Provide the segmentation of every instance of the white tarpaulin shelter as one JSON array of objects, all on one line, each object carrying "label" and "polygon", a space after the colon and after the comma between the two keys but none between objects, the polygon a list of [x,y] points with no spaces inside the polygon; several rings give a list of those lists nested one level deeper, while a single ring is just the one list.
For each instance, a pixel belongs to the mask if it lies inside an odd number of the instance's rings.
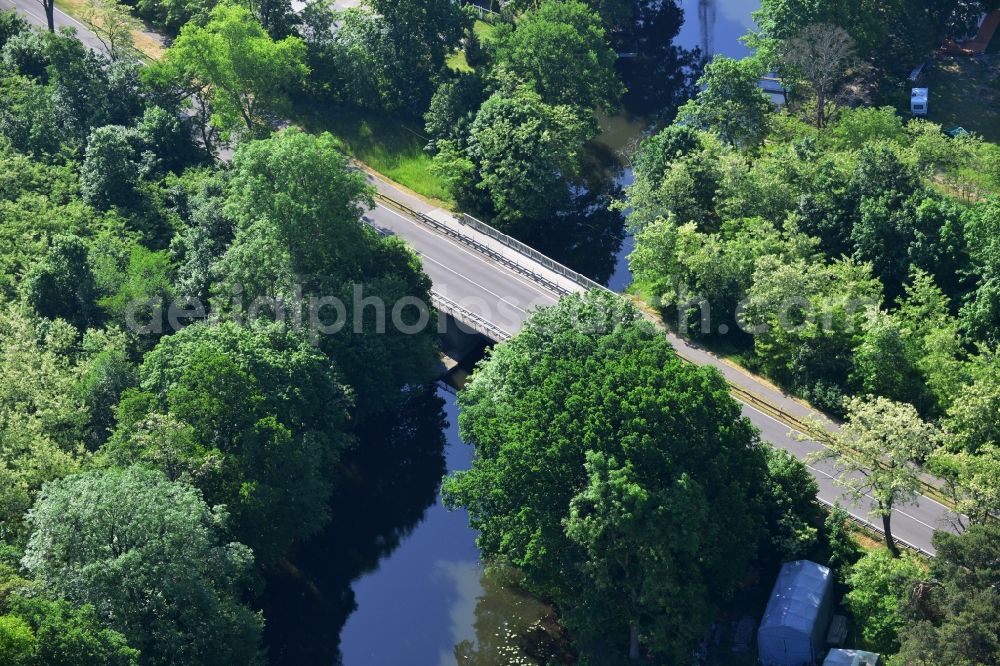
[{"label": "white tarpaulin shelter", "polygon": [[829,653],[823,663],[823,666],[878,666],[880,655],[875,653],[858,650],[838,649],[833,649]]},{"label": "white tarpaulin shelter", "polygon": [[832,607],[832,576],[829,568],[807,560],[799,560],[784,564],[780,570],[758,631],[758,653],[763,666],[795,666],[812,665],[818,663],[824,651],[826,631]]}]

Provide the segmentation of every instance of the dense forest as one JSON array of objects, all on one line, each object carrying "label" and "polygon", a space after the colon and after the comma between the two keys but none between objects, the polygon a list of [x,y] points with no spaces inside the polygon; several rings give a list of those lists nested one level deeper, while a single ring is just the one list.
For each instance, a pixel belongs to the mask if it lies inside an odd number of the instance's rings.
[{"label": "dense forest", "polygon": [[[90,51],[70,34],[35,32],[8,12],[2,15],[3,93],[0,116],[3,187],[0,231],[4,277],[0,289],[0,442],[3,638],[4,663],[255,663],[261,661],[262,616],[248,605],[264,572],[294,543],[318,532],[330,517],[329,499],[340,483],[341,460],[359,445],[365,424],[396,413],[431,376],[437,347],[433,325],[419,335],[377,331],[373,322],[353,321],[339,334],[323,334],[278,311],[291,300],[333,295],[350,302],[354,284],[391,303],[407,295],[428,302],[429,283],[414,255],[398,240],[381,236],[359,221],[371,190],[329,138],[291,130],[267,136],[257,120],[266,107],[239,108],[240,95],[211,88],[212,131],[246,130],[229,164],[215,162],[194,126],[199,120],[179,104],[191,91],[183,86],[191,64],[177,65],[175,52],[161,65],[146,67],[126,55],[113,60]],[[206,27],[176,39],[175,49],[239,25],[249,30],[247,51],[268,43],[255,57],[278,68],[282,49],[303,72],[301,42],[273,42],[245,8],[217,7]],[[288,95],[275,90],[266,109],[271,113]],[[255,318],[246,309],[255,302],[268,311]]]},{"label": "dense forest", "polygon": [[[675,3],[650,0],[513,0],[484,28],[473,11],[449,0],[373,0],[343,12],[319,0],[296,12],[286,0],[239,3],[207,0],[93,0],[88,17],[102,48],[91,49],[70,30],[35,30],[13,12],[0,12],[0,661],[14,665],[255,664],[277,659],[264,648],[264,627],[289,621],[262,612],[265,580],[311,537],[355,560],[377,559],[435,498],[422,491],[419,506],[389,507],[384,486],[443,475],[439,436],[407,436],[439,429],[439,407],[429,395],[438,349],[435,314],[404,309],[404,326],[381,327],[360,309],[323,307],[365,298],[430,303],[430,281],[406,243],[362,223],[375,193],[336,135],[300,128],[325,108],[421,119],[430,166],[451,204],[603,279],[622,240],[621,213],[635,236],[632,295],[640,304],[595,290],[535,313],[517,336],[489,352],[460,396],[462,437],[477,449],[474,465],[443,482],[447,505],[467,509],[489,568],[556,608],[570,647],[546,663],[688,662],[711,626],[756,574],[803,556],[831,566],[862,641],[902,664],[1000,663],[998,575],[1000,480],[1000,148],[974,135],[949,138],[932,122],[905,119],[891,104],[893,85],[945,37],[965,34],[989,3],[959,0],[869,1],[763,0],[748,59],[704,58],[673,45],[684,16]],[[886,546],[863,548],[843,511],[819,506],[816,482],[803,462],[763,442],[715,369],[685,365],[646,315],[647,304],[681,332],[765,376],[845,423],[822,443],[871,474],[852,494],[874,494]],[[935,535],[937,557],[928,563],[897,551],[889,522],[893,508],[914,498],[923,474],[933,474],[960,517],[955,532]],[[599,118],[623,109],[648,119],[653,129],[629,156],[636,181],[622,193],[597,174]],[[377,526],[334,522],[341,507],[368,503],[396,516]],[[139,26],[170,36],[160,57],[144,59],[131,43]],[[757,84],[771,71],[789,88],[784,110],[776,110]],[[344,588],[360,566],[325,573]],[[387,470],[360,480],[359,462]]]}]

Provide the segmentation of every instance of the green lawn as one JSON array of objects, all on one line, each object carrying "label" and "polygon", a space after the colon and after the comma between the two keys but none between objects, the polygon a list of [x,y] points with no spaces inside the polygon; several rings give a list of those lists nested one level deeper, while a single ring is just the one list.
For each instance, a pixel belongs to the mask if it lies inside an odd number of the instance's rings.
[{"label": "green lawn", "polygon": [[[464,50],[459,50],[448,57],[447,63],[448,67],[455,71],[462,72],[471,72],[475,69],[468,64]],[[493,25],[482,20],[476,20],[473,28],[481,44],[488,39],[495,29]]]},{"label": "green lawn", "polygon": [[446,63],[449,68],[457,72],[470,73],[475,70],[468,64],[464,50],[459,50],[448,56]]},{"label": "green lawn", "polygon": [[[376,171],[421,195],[450,206],[454,203],[443,181],[431,172],[431,157],[425,150],[428,140],[423,131],[422,119],[405,116],[387,115],[348,107],[311,105],[296,110],[294,121],[312,132],[328,131],[338,139],[345,152]],[[457,51],[449,57],[448,64],[453,70],[471,72],[463,51]],[[493,25],[478,19],[473,27],[480,40],[486,40],[494,29]]]},{"label": "green lawn", "polygon": [[424,149],[428,141],[422,130],[422,122],[414,118],[383,115],[368,111],[330,105],[297,109],[295,120],[310,132],[328,131],[338,139],[345,152],[383,175],[423,196],[451,205],[452,200],[443,182],[430,171],[431,157]]}]

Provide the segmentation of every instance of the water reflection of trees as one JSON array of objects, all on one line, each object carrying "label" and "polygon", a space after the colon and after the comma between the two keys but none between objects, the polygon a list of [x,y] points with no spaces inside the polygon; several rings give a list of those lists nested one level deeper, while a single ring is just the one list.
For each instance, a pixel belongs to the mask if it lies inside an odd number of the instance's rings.
[{"label": "water reflection of trees", "polygon": [[628,54],[617,61],[618,71],[628,90],[622,101],[625,108],[630,114],[666,121],[672,118],[678,106],[693,95],[693,85],[702,59],[699,50],[689,51],[676,45],[675,40],[685,19],[684,12],[675,0],[637,0],[632,29],[611,35],[616,52]]},{"label": "water reflection of trees", "polygon": [[446,471],[443,402],[431,388],[417,391],[394,418],[370,425],[358,435],[358,445],[342,463],[343,473],[332,503],[333,520],[320,536],[301,546],[267,577],[267,587],[261,604],[266,618],[265,638],[270,663],[280,665],[339,664],[339,633],[356,606],[351,583],[377,567],[421,521],[427,509],[436,501],[440,482]]},{"label": "water reflection of trees", "polygon": [[475,641],[465,640],[456,645],[454,652],[457,664],[464,666],[553,666],[576,663],[575,655],[570,647],[568,637],[559,624],[557,614],[553,607],[518,589],[512,572],[494,569],[482,576],[481,581],[484,592],[477,602],[474,621]]},{"label": "water reflection of trees", "polygon": [[603,284],[611,277],[624,236],[624,219],[620,213],[609,209],[612,200],[622,194],[617,183],[621,170],[618,158],[600,144],[593,142],[586,149],[580,182],[574,183],[564,182],[564,190],[553,194],[553,209],[545,222],[533,221],[525,224],[523,230],[514,232],[516,236],[542,253]]}]

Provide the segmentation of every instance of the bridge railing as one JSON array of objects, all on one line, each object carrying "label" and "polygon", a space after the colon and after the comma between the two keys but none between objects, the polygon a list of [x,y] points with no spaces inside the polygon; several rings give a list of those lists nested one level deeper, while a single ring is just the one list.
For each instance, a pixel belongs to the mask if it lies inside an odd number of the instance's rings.
[{"label": "bridge railing", "polygon": [[[542,274],[536,268],[542,264],[526,265],[488,246],[463,230],[452,226],[413,209],[398,201],[380,193],[374,195],[375,200],[406,215],[413,220],[421,223],[437,232],[465,245],[514,271],[527,277],[537,284],[558,295],[565,295],[569,293],[568,289]],[[464,225],[464,221],[458,220],[460,224]],[[494,229],[494,234],[501,234]],[[489,226],[479,222],[484,227]]]},{"label": "bridge railing", "polygon": [[[460,222],[514,250],[518,253],[588,289],[611,290],[547,257],[536,250],[465,213],[459,215]],[[480,333],[498,342],[509,340],[513,335],[437,292],[432,291],[432,299],[438,310],[447,314]],[[811,432],[812,425],[771,404],[728,379],[732,393],[736,399],[760,410],[781,422],[805,434]],[[425,224],[477,248],[481,252],[502,261],[495,252],[467,236],[457,234],[455,230],[384,195],[377,194],[376,199],[393,206]],[[878,525],[848,513],[850,520],[866,530],[885,536],[883,531]],[[903,548],[930,559],[933,554],[894,535],[894,540]],[[541,284],[561,294],[566,291],[536,273],[531,276]],[[833,504],[817,496],[819,502],[832,508]],[[693,363],[690,359],[678,355],[682,360]],[[519,271],[524,272],[524,267],[518,266]]]},{"label": "bridge railing", "polygon": [[550,258],[522,242],[496,229],[472,216],[462,212],[459,216],[460,222],[512,249],[531,260],[587,289],[605,289],[604,286]]},{"label": "bridge railing", "polygon": [[459,304],[432,289],[431,294],[433,304],[438,311],[449,315],[464,325],[497,342],[503,342],[508,340],[512,337],[510,333],[481,316],[465,308]]}]

